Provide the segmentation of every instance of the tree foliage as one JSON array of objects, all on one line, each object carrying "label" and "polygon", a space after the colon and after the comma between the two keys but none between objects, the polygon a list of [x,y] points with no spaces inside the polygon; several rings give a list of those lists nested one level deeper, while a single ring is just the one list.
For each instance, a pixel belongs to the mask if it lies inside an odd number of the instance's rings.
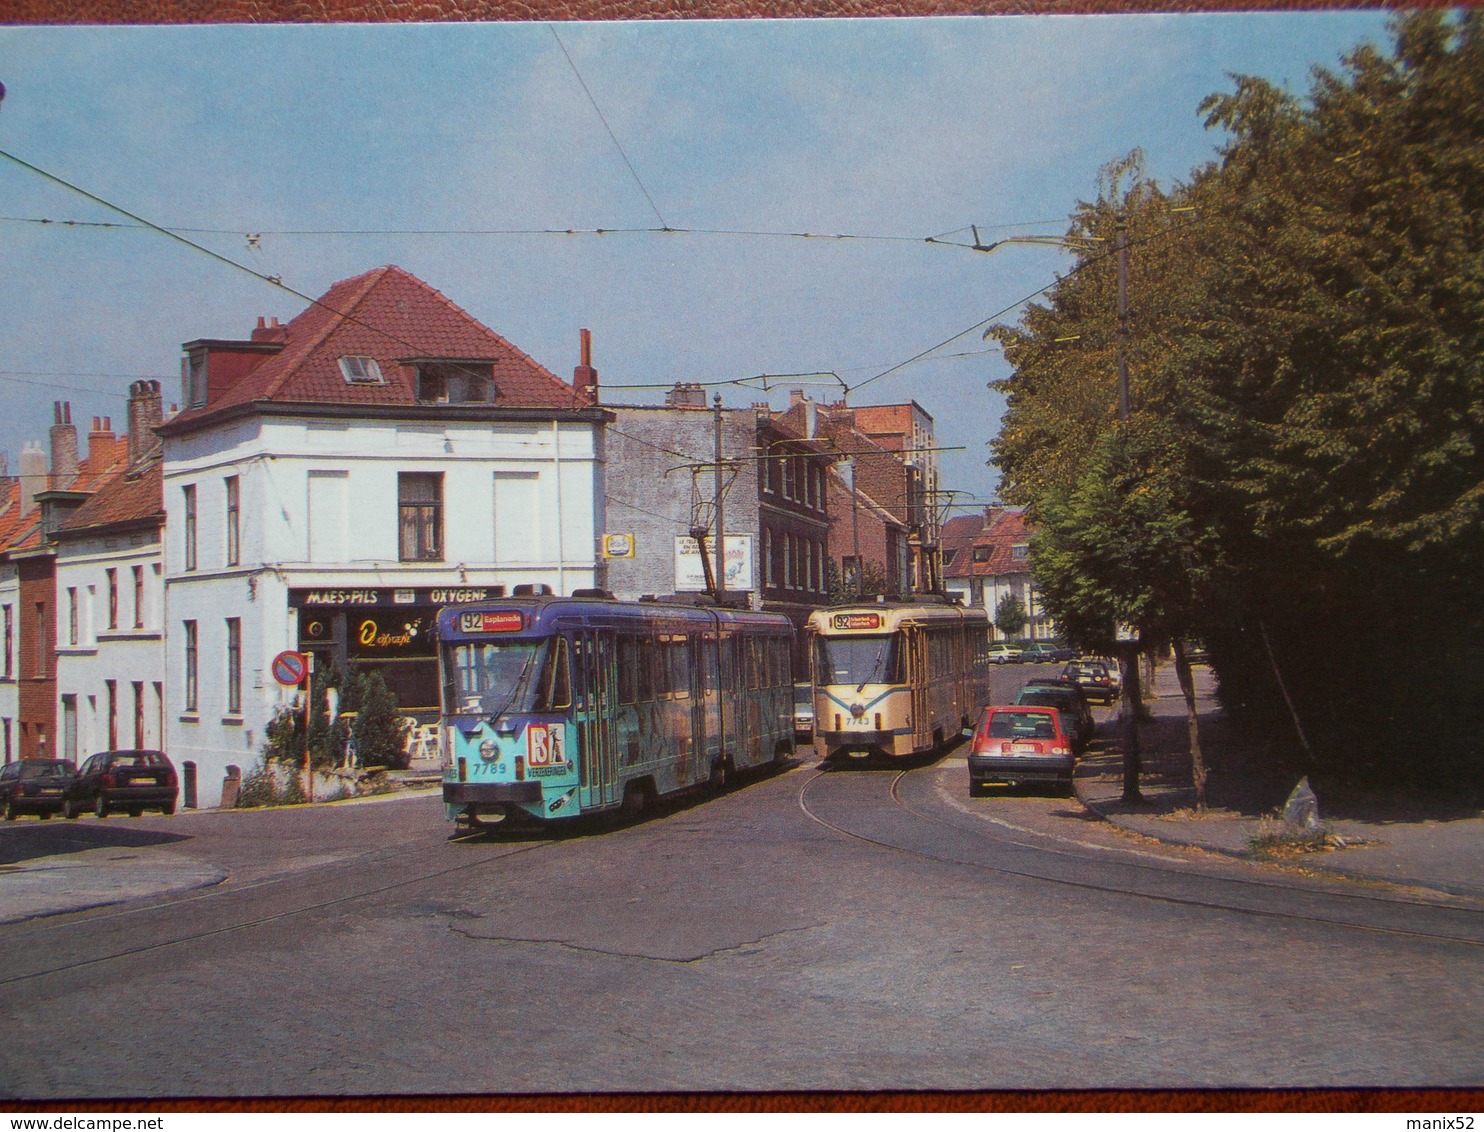
[{"label": "tree foliage", "polygon": [[1028,618],[1026,607],[1021,598],[1012,593],[1007,593],[998,601],[994,615],[994,624],[997,630],[1007,638],[1017,638],[1026,625]]},{"label": "tree foliage", "polygon": [[[1484,64],[1480,56],[1484,14],[1427,11],[1397,17],[1389,50],[1357,47],[1338,71],[1316,70],[1305,99],[1246,75],[1199,107],[1208,127],[1221,133],[1217,159],[1168,189],[1146,179],[1137,153],[1105,170],[1095,199],[1078,206],[1066,234],[1078,261],[1017,325],[994,328],[1012,368],[1003,430],[992,446],[1007,500],[1024,505],[1040,532],[1031,553],[1045,605],[1078,643],[1101,644],[1118,621],[1159,637],[1200,636],[1209,642],[1227,704],[1255,719],[1287,687],[1320,763],[1437,770],[1426,754],[1455,751],[1462,736],[1477,760],[1484,705],[1449,672],[1396,673],[1388,696],[1357,675],[1404,642],[1429,637],[1460,673],[1484,662],[1484,603],[1477,580],[1484,562]],[[1134,411],[1121,421],[1115,405],[1119,327],[1114,250],[1120,218],[1127,224],[1129,304],[1126,350]]]}]

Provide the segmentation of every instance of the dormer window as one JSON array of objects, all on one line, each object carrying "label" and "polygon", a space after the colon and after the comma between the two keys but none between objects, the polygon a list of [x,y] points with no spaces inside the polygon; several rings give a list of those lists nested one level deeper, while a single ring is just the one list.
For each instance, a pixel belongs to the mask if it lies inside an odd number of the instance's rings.
[{"label": "dormer window", "polygon": [[494,400],[494,388],[491,363],[458,361],[421,361],[415,363],[417,378],[417,401],[440,404],[488,404]]},{"label": "dormer window", "polygon": [[341,371],[348,384],[384,384],[384,377],[376,359],[368,356],[342,356],[338,360]]},{"label": "dormer window", "polygon": [[1029,552],[1028,544],[1020,544],[1012,547],[1012,559],[1017,560],[1024,560],[1028,558]]},{"label": "dormer window", "polygon": [[207,395],[207,355],[204,349],[191,350],[182,360],[182,377],[183,391],[187,407],[198,407],[206,405]]}]

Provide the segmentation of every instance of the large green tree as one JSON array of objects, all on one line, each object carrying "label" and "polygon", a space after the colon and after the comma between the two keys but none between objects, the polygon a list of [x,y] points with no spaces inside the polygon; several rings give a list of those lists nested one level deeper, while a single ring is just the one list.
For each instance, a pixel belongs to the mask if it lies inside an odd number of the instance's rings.
[{"label": "large green tree", "polygon": [[[1208,126],[1223,133],[1218,159],[1167,191],[1141,177],[1136,155],[1106,171],[1097,197],[1074,214],[1067,239],[1084,247],[1075,266],[1017,327],[996,328],[1012,367],[1004,429],[993,447],[1009,499],[1027,506],[1042,532],[1032,555],[1047,606],[1074,636],[1094,637],[1111,617],[1178,640],[1185,631],[1208,638],[1227,705],[1254,720],[1276,704],[1316,767],[1372,765],[1434,773],[1464,737],[1484,731],[1484,705],[1454,674],[1484,665],[1484,597],[1477,583],[1484,553],[1484,59],[1480,59],[1481,14],[1410,13],[1395,20],[1391,50],[1358,47],[1336,72],[1317,70],[1305,100],[1248,76],[1202,104]],[[1113,410],[1118,332],[1113,241],[1119,215],[1127,218],[1129,314],[1125,344],[1134,408],[1126,422]],[[1449,666],[1388,672],[1385,691],[1356,673],[1422,638]]]}]

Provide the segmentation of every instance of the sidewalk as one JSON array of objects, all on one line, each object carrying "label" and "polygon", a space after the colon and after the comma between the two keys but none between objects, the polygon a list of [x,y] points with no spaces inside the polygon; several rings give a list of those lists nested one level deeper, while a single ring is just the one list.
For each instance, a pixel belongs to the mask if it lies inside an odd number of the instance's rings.
[{"label": "sidewalk", "polygon": [[[1253,770],[1217,713],[1210,670],[1196,668],[1202,749],[1209,769],[1206,814],[1195,813],[1184,703],[1171,665],[1162,665],[1145,702],[1154,720],[1140,724],[1142,805],[1122,802],[1122,753],[1116,718],[1099,724],[1103,744],[1080,762],[1074,787],[1083,805],[1119,828],[1167,842],[1255,861],[1252,839],[1279,830],[1278,815],[1301,774]],[[1266,857],[1285,866],[1484,900],[1484,811],[1440,799],[1421,801],[1326,798],[1321,788],[1318,792],[1319,823],[1344,847]]]}]

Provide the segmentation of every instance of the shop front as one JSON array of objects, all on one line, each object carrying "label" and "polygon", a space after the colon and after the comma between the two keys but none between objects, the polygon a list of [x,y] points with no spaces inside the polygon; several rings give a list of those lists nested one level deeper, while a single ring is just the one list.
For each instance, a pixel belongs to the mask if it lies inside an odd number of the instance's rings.
[{"label": "shop front", "polygon": [[479,602],[504,597],[504,587],[290,589],[290,605],[297,613],[299,650],[314,655],[316,669],[338,668],[349,673],[378,671],[398,702],[399,710],[429,723],[435,719],[440,708],[435,629],[438,610],[446,606]]}]

